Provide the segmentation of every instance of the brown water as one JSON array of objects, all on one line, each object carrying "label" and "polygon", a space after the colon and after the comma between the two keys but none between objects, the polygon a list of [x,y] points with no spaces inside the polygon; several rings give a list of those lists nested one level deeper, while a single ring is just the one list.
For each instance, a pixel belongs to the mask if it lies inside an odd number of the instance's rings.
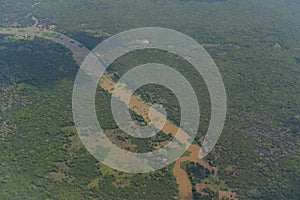
[{"label": "brown water", "polygon": [[[37,19],[33,17],[36,22],[35,25],[29,27],[23,28],[0,28],[0,34],[10,34],[19,36],[24,38],[33,37],[35,36],[47,39],[60,44],[68,48],[73,54],[74,59],[80,66],[84,59],[89,53],[90,51],[80,43],[65,35],[51,30],[45,29],[41,29],[37,27],[38,23]],[[198,157],[200,149],[198,145],[193,144],[187,150],[192,153],[188,156],[184,156],[180,158],[176,161],[173,169],[173,173],[176,179],[178,185],[179,193],[179,197],[182,199],[192,199],[192,186],[187,174],[184,170],[180,168],[180,163],[188,161],[198,163],[210,170],[212,170],[212,168],[208,163]],[[140,96],[132,95],[130,99],[129,107],[138,114],[141,115],[149,124],[151,120],[148,113],[152,105],[148,103],[143,101]],[[189,144],[188,140],[190,137],[187,133],[182,130],[169,120],[166,120],[162,129],[163,132],[169,134],[169,133],[177,139],[182,142],[188,145]],[[114,88],[116,84],[107,74],[101,78],[100,82],[100,86],[104,89],[111,93],[112,93]],[[233,199],[236,199],[235,193],[228,192],[224,191],[219,191],[219,198],[233,196]],[[125,87],[115,95],[117,96],[122,100],[128,93]],[[42,33],[56,34],[58,37],[50,37],[46,36]],[[159,115],[158,111],[152,110],[152,115]],[[201,186],[198,184],[198,188]]]}]

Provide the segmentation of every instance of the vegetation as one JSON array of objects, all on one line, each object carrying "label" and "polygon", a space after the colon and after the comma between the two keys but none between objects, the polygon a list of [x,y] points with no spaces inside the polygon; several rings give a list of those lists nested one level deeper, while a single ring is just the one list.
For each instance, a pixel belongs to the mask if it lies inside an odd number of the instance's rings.
[{"label": "vegetation", "polygon": [[17,27],[23,27],[29,25],[34,24],[34,22],[31,17],[31,13],[33,8],[32,6],[34,3],[39,1],[29,0],[25,0],[21,1],[15,0],[3,0],[1,1],[0,10],[0,27],[10,27],[8,26]]},{"label": "vegetation", "polygon": [[63,47],[37,38],[32,41],[24,41],[8,42],[3,40],[4,35],[0,43],[1,49],[0,53],[1,67],[1,130],[0,134],[1,162],[0,195],[2,199],[14,199],[18,198],[27,199],[91,199],[95,198],[114,199],[144,199],[148,198],[155,199],[161,198],[170,199],[176,195],[176,183],[169,167],[155,173],[131,175],[115,171],[98,163],[87,151],[81,143],[73,126],[71,107],[71,98],[73,83],[78,67],[72,59],[70,52]]},{"label": "vegetation", "polygon": [[[300,149],[299,145],[300,119],[300,66],[300,3],[294,0],[237,1],[231,0],[222,1],[214,0],[130,0],[126,1],[96,0],[37,1],[33,0],[18,1],[4,0],[0,6],[0,27],[28,26],[34,23],[30,16],[37,16],[43,26],[56,25],[58,30],[71,36],[91,49],[104,39],[116,33],[136,27],[157,26],[178,30],[194,38],[205,47],[215,61],[221,72],[228,93],[228,109],[226,125],[219,141],[214,150],[205,160],[218,169],[216,173],[207,174],[204,167],[187,162],[185,170],[190,173],[193,184],[205,181],[223,189],[231,188],[236,191],[240,199],[298,199],[300,195],[298,187],[300,180]],[[178,193],[176,183],[171,171],[172,165],[155,173],[139,175],[131,175],[117,172],[99,164],[82,146],[74,129],[71,111],[71,95],[74,78],[78,68],[72,59],[69,51],[58,45],[36,38],[31,41],[21,41],[13,37],[2,36],[0,45],[1,123],[0,142],[1,157],[0,170],[0,199],[90,199],[94,198],[113,199],[173,199]],[[116,61],[108,70],[116,80],[132,67],[149,62],[156,62],[168,65],[180,71],[193,85],[200,101],[201,119],[197,141],[200,145],[209,123],[210,111],[209,96],[205,84],[189,64],[172,54],[157,50],[143,50],[129,53]],[[172,92],[165,88],[155,85],[148,85],[135,92],[147,101],[164,105],[171,120],[178,124],[180,115],[178,103]],[[118,130],[110,112],[110,95],[98,87],[96,107],[99,121],[107,130]],[[147,152],[153,150],[152,140],[140,140],[133,138],[127,138],[117,131],[120,140],[125,139],[138,146],[133,151]],[[194,198],[215,198],[217,188],[205,188],[206,197],[197,192],[193,186]],[[131,112],[134,119],[143,124],[141,117]],[[171,139],[162,134],[157,138],[165,140]]]}]

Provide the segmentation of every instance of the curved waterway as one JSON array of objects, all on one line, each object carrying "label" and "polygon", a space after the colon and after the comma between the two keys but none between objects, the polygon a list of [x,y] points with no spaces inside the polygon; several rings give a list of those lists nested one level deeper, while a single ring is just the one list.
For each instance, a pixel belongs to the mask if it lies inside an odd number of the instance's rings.
[{"label": "curved waterway", "polygon": [[[84,59],[90,52],[84,45],[66,35],[48,29],[44,29],[38,28],[38,20],[33,17],[36,22],[33,26],[22,28],[0,28],[0,34],[5,34],[14,35],[26,38],[29,37],[38,37],[43,38],[62,45],[69,49],[73,54],[73,58],[78,64],[80,66]],[[187,174],[184,170],[180,168],[180,163],[188,161],[198,163],[202,165],[210,170],[212,170],[211,166],[203,160],[198,157],[200,149],[199,145],[191,145],[188,150],[190,153],[190,155],[181,157],[176,161],[172,172],[173,172],[177,182],[179,190],[179,195],[180,199],[192,199],[192,186]],[[133,110],[138,114],[142,116],[146,119],[149,119],[148,112],[151,106],[149,103],[145,102],[138,96],[133,95],[131,98],[132,99],[130,107]],[[183,142],[187,141],[189,138],[188,134],[181,130],[180,136],[175,136],[179,128],[171,121],[167,120],[162,130],[162,131],[166,133],[170,133],[180,141]],[[103,76],[106,78],[102,78],[100,82],[100,86],[104,89],[111,93],[113,89],[116,84],[112,79],[107,76]]]}]

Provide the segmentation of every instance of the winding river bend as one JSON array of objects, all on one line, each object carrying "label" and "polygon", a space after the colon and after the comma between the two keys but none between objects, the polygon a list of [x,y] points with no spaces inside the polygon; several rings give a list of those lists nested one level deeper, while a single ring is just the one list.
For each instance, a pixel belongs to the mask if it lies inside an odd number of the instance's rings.
[{"label": "winding river bend", "polygon": [[[35,24],[33,26],[22,28],[0,28],[0,34],[14,35],[25,38],[32,37],[38,37],[43,38],[62,45],[69,49],[73,53],[73,57],[76,62],[80,66],[84,59],[90,52],[84,45],[66,35],[44,28],[42,29],[38,27],[38,20],[34,17],[31,19],[35,20]],[[192,185],[190,181],[186,172],[182,168],[181,170],[180,164],[187,161],[198,163],[212,171],[211,166],[203,160],[198,157],[200,149],[199,145],[191,145],[188,150],[190,153],[190,155],[184,156],[177,160],[173,169],[173,173],[176,179],[178,186],[180,199],[192,199]],[[131,98],[133,105],[129,105],[131,109],[142,116],[146,119],[148,118],[148,112],[150,107],[149,103],[145,102],[138,96],[133,95]],[[179,138],[176,134],[179,128],[172,122],[167,120],[162,130],[166,133],[170,133],[179,140],[183,142],[189,138],[188,134],[182,131]],[[113,89],[116,84],[112,79],[105,75],[105,78],[100,80],[100,86],[104,89],[111,93]],[[224,191],[219,191],[219,198],[228,197],[228,194]],[[119,97],[122,97],[121,93]]]},{"label": "winding river bend", "polygon": [[38,28],[38,21],[37,19],[33,17],[33,21],[34,19],[36,21],[34,25],[29,27],[21,28],[0,28],[0,34],[6,34],[19,36],[24,38],[33,37],[40,37],[62,45],[66,47],[73,53],[73,57],[74,59],[78,64],[80,66],[86,56],[89,54],[90,50],[88,49],[83,45],[82,44],[66,35],[56,32],[55,31],[43,28]]}]

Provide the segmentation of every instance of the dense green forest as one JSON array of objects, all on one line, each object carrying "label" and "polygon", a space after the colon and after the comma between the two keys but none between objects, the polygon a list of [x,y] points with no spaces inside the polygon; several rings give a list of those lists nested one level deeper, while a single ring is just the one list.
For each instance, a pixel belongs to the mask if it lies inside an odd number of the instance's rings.
[{"label": "dense green forest", "polygon": [[[194,188],[196,182],[216,176],[222,187],[234,189],[240,199],[298,199],[300,195],[299,187],[300,181],[300,51],[300,3],[295,0],[236,1],[232,0],[164,0],[67,0],[39,1],[31,0],[21,1],[15,0],[11,1],[5,0],[0,4],[0,27],[9,27],[28,26],[33,24],[31,16],[37,17],[43,26],[56,25],[57,31],[67,34],[91,49],[106,38],[119,32],[133,28],[149,26],[171,28],[182,32],[196,39],[211,55],[222,74],[228,97],[228,110],[226,123],[220,139],[214,150],[204,159],[219,169],[217,173],[207,172],[205,168],[189,162],[184,168],[188,173]],[[173,199],[178,196],[177,185],[170,166],[159,171],[146,174],[128,174],[115,171],[98,163],[83,147],[74,128],[71,106],[72,87],[78,67],[73,59],[70,51],[59,45],[37,38],[30,40],[9,40],[7,34],[0,37],[0,158],[0,199]],[[201,116],[199,133],[195,142],[200,144],[206,131],[210,114],[210,103],[207,88],[201,78],[188,63],[172,54],[156,50],[135,51],[118,59],[108,70],[116,80],[131,68],[143,63],[154,62],[164,63],[180,71],[193,85],[200,100]],[[178,103],[171,92],[165,88],[154,85],[148,85],[137,91],[145,101],[153,103],[163,103],[171,120],[178,124],[179,109]],[[110,113],[110,95],[98,87],[96,108],[99,113],[108,113],[104,116],[98,115],[101,125],[108,129],[115,129],[116,126]],[[168,136],[161,134],[151,141],[134,139],[125,136],[117,130],[118,140],[128,140],[139,147],[130,150],[141,152],[152,151],[151,142],[155,140],[170,140]],[[194,199],[216,197],[215,192],[206,187],[205,192],[210,196],[203,197],[193,189]],[[132,113],[133,118],[142,123],[141,117]],[[158,94],[164,98],[156,98]]]},{"label": "dense green forest", "polygon": [[[78,67],[72,59],[70,52],[63,47],[37,38],[31,41],[24,41],[10,42],[1,37],[1,107],[7,109],[1,113],[1,185],[0,189],[1,199],[81,199],[86,198],[123,199],[130,198],[135,199],[146,198],[157,199],[162,197],[168,200],[176,195],[176,184],[169,167],[158,172],[141,175],[132,175],[115,171],[98,163],[87,151],[81,143],[73,127],[71,108],[71,95],[73,83]],[[165,190],[158,189],[167,186]]]}]

